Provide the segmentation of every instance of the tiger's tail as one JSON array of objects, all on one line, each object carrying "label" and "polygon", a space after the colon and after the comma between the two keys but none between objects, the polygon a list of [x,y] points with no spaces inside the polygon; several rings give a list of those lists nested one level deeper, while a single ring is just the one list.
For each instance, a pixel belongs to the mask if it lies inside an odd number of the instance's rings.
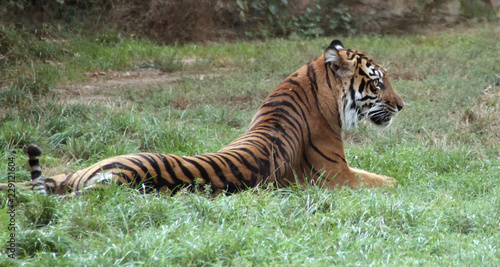
[{"label": "tiger's tail", "polygon": [[28,188],[30,187],[38,193],[43,194],[47,194],[46,188],[44,184],[44,179],[41,174],[41,167],[39,163],[39,159],[42,153],[41,149],[35,145],[29,145],[26,150],[29,157],[29,161],[31,176],[32,180],[25,182],[16,182],[9,180],[9,182],[4,183],[0,183],[0,191],[14,190],[16,188]]},{"label": "tiger's tail", "polygon": [[45,180],[42,175],[41,171],[41,167],[39,161],[39,159],[42,154],[42,150],[37,146],[32,144],[27,147],[27,153],[29,158],[29,162],[31,175],[31,180],[32,190],[39,194],[47,195],[47,190],[45,186]]}]

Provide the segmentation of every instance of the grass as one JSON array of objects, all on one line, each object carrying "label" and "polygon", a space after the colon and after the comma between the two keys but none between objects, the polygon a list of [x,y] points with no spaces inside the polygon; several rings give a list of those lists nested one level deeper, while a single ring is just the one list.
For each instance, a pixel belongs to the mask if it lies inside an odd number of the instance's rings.
[{"label": "grass", "polygon": [[[30,190],[16,190],[16,260],[8,259],[5,248],[0,251],[0,265],[77,265],[183,265],[270,265],[337,265],[341,266],[364,265],[431,265],[500,266],[500,89],[499,24],[482,24],[466,29],[460,28],[432,34],[400,36],[361,36],[341,39],[346,46],[360,50],[385,66],[393,78],[393,85],[406,101],[406,106],[387,130],[379,130],[366,123],[346,134],[347,155],[352,166],[395,177],[400,181],[396,189],[325,190],[308,185],[286,189],[258,188],[237,195],[209,198],[203,194],[182,194],[172,197],[139,194],[132,188],[114,187],[75,198],[64,199],[34,195]],[[307,41],[275,40],[164,47],[107,33],[90,37],[48,28],[46,34],[58,42],[37,40],[22,30],[2,29],[10,39],[8,64],[2,65],[4,86],[0,93],[0,182],[6,182],[9,159],[14,156],[17,182],[29,180],[27,158],[21,150],[27,143],[39,143],[44,150],[42,164],[47,175],[79,169],[111,156],[142,151],[190,155],[216,151],[244,132],[260,101],[286,76],[323,51],[332,38],[323,38]],[[108,91],[105,101],[81,102],[61,103],[57,89],[74,84],[87,84],[95,79],[82,74],[89,72],[131,70],[144,63],[153,64],[177,78],[168,82],[144,86],[122,87]],[[7,194],[0,191],[0,243],[5,244],[10,236]],[[194,59],[194,63],[182,63],[187,59]]]}]

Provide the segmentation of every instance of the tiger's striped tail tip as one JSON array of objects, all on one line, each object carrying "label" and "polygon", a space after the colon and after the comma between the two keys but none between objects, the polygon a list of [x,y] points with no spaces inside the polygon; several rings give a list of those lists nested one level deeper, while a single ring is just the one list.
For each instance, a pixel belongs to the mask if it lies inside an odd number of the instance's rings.
[{"label": "tiger's striped tail tip", "polygon": [[26,149],[26,151],[31,160],[31,158],[40,157],[42,153],[42,151],[40,147],[34,144],[30,144]]},{"label": "tiger's striped tail tip", "polygon": [[28,154],[29,160],[30,169],[32,184],[32,190],[39,194],[47,195],[47,191],[45,185],[45,181],[42,175],[41,170],[41,166],[39,162],[39,159],[42,154],[42,150],[37,145],[31,144],[26,149],[26,153]]}]

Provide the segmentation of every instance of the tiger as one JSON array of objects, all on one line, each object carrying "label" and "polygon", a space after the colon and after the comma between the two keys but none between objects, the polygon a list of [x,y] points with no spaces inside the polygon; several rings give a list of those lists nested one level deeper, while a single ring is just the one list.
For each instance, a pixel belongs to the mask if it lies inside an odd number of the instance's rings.
[{"label": "tiger", "polygon": [[340,40],[333,40],[322,55],[305,64],[279,84],[264,100],[253,117],[247,131],[218,152],[189,156],[180,156],[172,154],[140,153],[110,157],[82,170],[44,178],[39,161],[42,154],[41,148],[34,144],[27,147],[31,176],[31,181],[24,184],[40,194],[77,194],[114,183],[132,186],[146,193],[155,192],[171,194],[184,190],[192,192],[209,189],[211,195],[230,194],[265,184],[275,184],[283,187],[310,182],[317,186],[329,189],[341,187],[355,188],[360,186],[371,187],[387,186],[392,187],[397,183],[394,178],[376,174],[350,167],[346,159],[342,133],[365,119],[380,127],[387,127],[404,105],[404,99],[393,89],[386,69],[357,50],[346,49]]}]

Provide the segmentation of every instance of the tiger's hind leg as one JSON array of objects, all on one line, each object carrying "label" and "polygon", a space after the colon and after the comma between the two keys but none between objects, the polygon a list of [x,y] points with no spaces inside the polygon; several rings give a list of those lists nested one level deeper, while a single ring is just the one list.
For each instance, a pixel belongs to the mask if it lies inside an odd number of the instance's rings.
[{"label": "tiger's hind leg", "polygon": [[113,182],[113,173],[107,173],[103,174],[98,172],[95,176],[85,183],[84,187],[80,189],[76,190],[72,192],[64,191],[55,191],[54,193],[60,198],[64,199],[77,196],[80,196],[92,191],[96,191],[97,190],[106,188],[110,186]]},{"label": "tiger's hind leg", "polygon": [[[42,151],[37,145],[29,145],[26,150],[29,157],[30,172],[32,181],[26,183],[28,187],[30,185],[35,193],[46,195],[52,194],[63,195],[67,194],[69,190],[73,190],[72,195],[78,195],[82,194],[86,191],[104,187],[112,184],[115,174],[112,172],[102,173],[104,172],[97,173],[87,180],[85,182],[81,187],[77,181],[75,184],[75,180],[66,186],[62,186],[68,179],[68,177],[72,176],[76,178],[75,173],[67,174],[62,174],[47,178],[42,177],[41,168],[39,161]],[[73,188],[72,184],[77,186]]]},{"label": "tiger's hind leg", "polygon": [[71,195],[78,196],[82,195],[88,192],[108,187],[113,184],[114,180],[114,173],[110,172],[106,173],[98,173],[96,174],[90,179],[86,182],[84,187],[81,189],[72,193],[71,194]]}]

